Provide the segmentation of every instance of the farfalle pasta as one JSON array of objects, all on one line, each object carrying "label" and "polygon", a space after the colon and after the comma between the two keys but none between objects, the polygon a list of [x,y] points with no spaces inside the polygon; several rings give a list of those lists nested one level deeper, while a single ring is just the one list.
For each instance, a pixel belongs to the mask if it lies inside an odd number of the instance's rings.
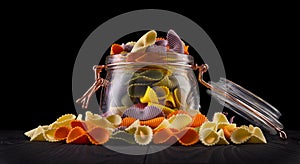
[{"label": "farfalle pasta", "polygon": [[[227,118],[223,113],[217,112],[219,113],[215,113],[212,122],[208,121],[202,124],[199,129],[199,138],[202,143],[207,146],[212,146],[218,144],[230,144],[230,142],[236,144],[240,144],[248,142],[249,143],[267,143],[265,138],[260,128],[258,127],[254,127],[251,125],[248,126],[244,125],[238,127],[237,128],[235,123],[230,123]],[[226,133],[223,132],[225,131]]]},{"label": "farfalle pasta", "polygon": [[[132,66],[128,66],[128,69],[122,69],[116,68],[107,83],[103,83],[105,90],[109,90],[106,95],[105,108],[101,114],[88,111],[84,115],[65,114],[58,118],[52,123],[48,125],[41,125],[24,133],[32,141],[59,142],[64,142],[68,144],[85,144],[102,145],[121,141],[130,144],[134,144],[142,146],[153,144],[171,144],[178,143],[184,146],[188,146],[200,143],[206,146],[235,144],[236,145],[248,143],[267,143],[263,133],[259,127],[249,126],[244,125],[240,126],[228,120],[226,114],[219,112],[215,113],[211,121],[198,110],[200,102],[197,101],[197,96],[194,91],[199,89],[195,86],[190,86],[198,81],[189,82],[192,76],[185,68],[179,74],[178,66],[185,64],[180,62],[171,66],[164,63],[176,60],[173,56],[182,55],[181,58],[189,57],[189,46],[181,40],[179,36],[174,30],[170,29],[167,33],[166,37],[160,37],[154,29],[147,32],[140,38],[136,41],[130,41],[126,43],[113,43],[110,48],[110,55],[107,57],[117,57],[113,60],[119,60],[125,58],[123,62],[131,64],[136,62],[147,63],[144,65]],[[110,79],[118,79],[112,83]],[[156,65],[151,63],[161,63]],[[98,88],[103,85],[97,85]],[[123,63],[119,67],[123,67]]]},{"label": "farfalle pasta", "polygon": [[199,141],[198,133],[197,132],[194,128],[187,127],[180,130],[179,129],[167,128],[162,129],[154,133],[153,140],[154,143],[157,144],[173,144],[177,142],[178,141],[181,145],[188,146],[195,144]]},{"label": "farfalle pasta", "polygon": [[[178,110],[166,116],[162,115],[154,116],[151,119],[143,120],[127,116],[123,118],[118,115],[112,115],[105,117],[87,111],[83,120],[81,114],[77,118],[70,114],[64,115],[49,125],[40,126],[24,133],[32,141],[60,142],[64,141],[68,144],[87,144],[102,145],[112,140],[112,141],[119,140],[131,144],[137,144],[143,146],[151,143],[158,144],[173,144],[177,142],[184,146],[189,146],[198,143],[199,141],[204,145],[208,146],[233,144],[256,143],[267,143],[263,133],[259,127],[254,127],[253,125],[245,126],[247,125],[238,126],[234,123],[230,123],[227,118],[223,113],[215,113],[212,121],[209,121],[203,114],[199,113],[192,115],[186,111]],[[59,124],[55,123],[56,121],[65,123]],[[66,122],[61,120],[69,120],[67,124]],[[136,107],[136,109],[143,110],[140,108]],[[72,118],[70,119],[63,119],[65,118]],[[54,124],[56,126],[49,126]]]}]

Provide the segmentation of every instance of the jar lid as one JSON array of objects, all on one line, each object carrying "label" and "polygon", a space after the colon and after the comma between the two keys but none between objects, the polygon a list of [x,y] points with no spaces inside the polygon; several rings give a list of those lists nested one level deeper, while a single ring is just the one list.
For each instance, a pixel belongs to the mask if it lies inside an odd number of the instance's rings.
[{"label": "jar lid", "polygon": [[202,66],[198,66],[199,70],[199,81],[211,90],[207,91],[211,94],[211,96],[217,99],[219,103],[220,103],[229,109],[233,111],[244,118],[251,123],[261,127],[266,130],[272,134],[279,134],[280,138],[287,139],[287,134],[283,131],[284,125],[278,120],[281,114],[276,108],[264,100],[248,90],[237,84],[229,80],[224,78],[220,78],[219,82],[212,82],[206,83],[202,78],[202,74],[207,71],[209,65],[203,64]]}]

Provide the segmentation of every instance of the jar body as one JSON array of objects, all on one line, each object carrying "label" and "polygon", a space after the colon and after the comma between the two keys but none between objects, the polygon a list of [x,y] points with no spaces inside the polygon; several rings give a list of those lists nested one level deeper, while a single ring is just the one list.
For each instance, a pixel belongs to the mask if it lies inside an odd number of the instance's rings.
[{"label": "jar body", "polygon": [[151,61],[153,62],[143,62],[137,61],[133,62],[121,63],[110,65],[106,68],[106,79],[110,84],[102,89],[100,97],[100,107],[103,113],[110,112],[108,113],[121,115],[128,109],[134,107],[141,109],[145,108],[147,106],[156,106],[163,109],[165,116],[171,112],[177,110],[200,110],[200,99],[198,83],[191,65],[185,64],[178,64],[174,61],[170,62],[161,62],[164,60],[159,60],[159,62]]}]

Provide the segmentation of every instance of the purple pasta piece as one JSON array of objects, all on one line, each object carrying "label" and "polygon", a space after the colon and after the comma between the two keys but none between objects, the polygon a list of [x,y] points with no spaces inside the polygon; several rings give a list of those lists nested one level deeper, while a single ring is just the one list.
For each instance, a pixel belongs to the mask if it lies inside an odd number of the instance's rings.
[{"label": "purple pasta piece", "polygon": [[159,40],[155,42],[155,45],[160,46],[162,46],[166,47],[168,45],[168,41],[166,40]]},{"label": "purple pasta piece", "polygon": [[152,45],[148,47],[147,46],[146,52],[151,52],[162,53],[167,51],[167,48],[163,46]]},{"label": "purple pasta piece", "polygon": [[147,120],[160,116],[164,116],[164,114],[161,109],[155,106],[148,106],[143,109],[138,108],[134,106],[133,106],[129,108],[124,112],[122,117],[130,117],[135,118],[141,120]]},{"label": "purple pasta piece", "polygon": [[164,113],[161,108],[160,108],[156,106],[147,106],[143,109],[145,110],[149,110],[151,113],[155,113],[152,111],[156,111],[154,112],[158,114],[155,115],[153,114],[154,117],[150,118],[151,120],[153,118],[162,116],[165,117]]},{"label": "purple pasta piece", "polygon": [[170,47],[170,49],[171,49],[178,53],[184,53],[184,46],[182,41],[179,36],[175,33],[175,31],[171,29],[171,30],[168,31],[167,36],[167,40]]},{"label": "purple pasta piece", "polygon": [[128,52],[132,52],[131,51],[133,47],[132,45],[124,44],[123,42],[122,46],[124,50],[124,51]]},{"label": "purple pasta piece", "polygon": [[121,117],[123,118],[128,117],[132,117],[132,115],[136,115],[134,114],[141,110],[144,110],[140,108],[135,106],[136,105],[134,105],[130,107],[125,110]]}]

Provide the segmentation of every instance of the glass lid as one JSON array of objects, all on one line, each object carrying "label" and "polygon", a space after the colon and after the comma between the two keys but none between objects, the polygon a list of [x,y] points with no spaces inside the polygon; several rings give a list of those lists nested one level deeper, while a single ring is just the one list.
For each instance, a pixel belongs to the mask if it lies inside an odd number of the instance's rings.
[{"label": "glass lid", "polygon": [[280,121],[278,120],[281,114],[276,108],[267,102],[251,92],[237,84],[231,81],[224,78],[220,78],[219,82],[211,82],[207,83],[202,79],[202,75],[208,70],[208,64],[204,64],[200,66],[195,65],[195,69],[199,69],[199,73],[198,80],[205,86],[210,90],[208,91],[212,97],[216,98],[218,101],[220,103],[244,118],[248,121],[263,128],[272,134],[279,134],[280,138],[287,139],[287,135],[283,130],[284,127]]}]

